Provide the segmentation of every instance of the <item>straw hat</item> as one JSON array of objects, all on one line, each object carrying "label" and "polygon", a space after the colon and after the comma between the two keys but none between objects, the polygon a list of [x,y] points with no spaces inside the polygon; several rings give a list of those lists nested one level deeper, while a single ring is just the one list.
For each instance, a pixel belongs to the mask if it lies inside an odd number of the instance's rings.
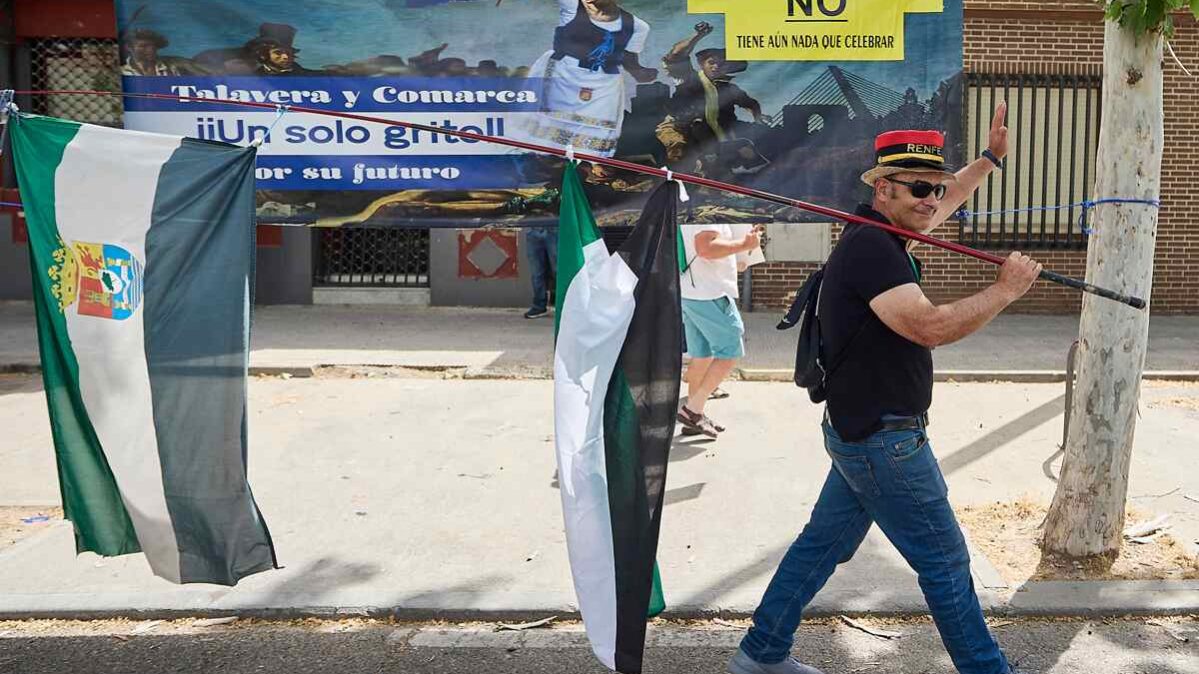
[{"label": "straw hat", "polygon": [[866,184],[872,186],[880,178],[906,172],[944,174],[952,177],[955,171],[946,165],[943,154],[944,146],[944,135],[936,131],[897,130],[882,133],[878,135],[875,142],[876,158],[876,166],[861,175],[861,180]]}]

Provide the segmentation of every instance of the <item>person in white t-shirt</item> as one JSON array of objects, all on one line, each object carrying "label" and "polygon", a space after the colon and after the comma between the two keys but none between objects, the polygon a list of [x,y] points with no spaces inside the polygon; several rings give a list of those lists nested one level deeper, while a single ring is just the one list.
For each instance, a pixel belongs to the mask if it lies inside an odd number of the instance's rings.
[{"label": "person in white t-shirt", "polygon": [[738,256],[760,248],[763,229],[757,226],[739,236],[737,226],[724,224],[681,225],[686,257],[681,278],[682,309],[687,348],[691,360],[687,371],[688,399],[677,415],[685,433],[701,434],[714,438],[725,429],[705,414],[707,400],[733,369],[737,360],[744,355],[744,326],[737,307],[739,267]]},{"label": "person in white t-shirt", "polygon": [[543,78],[542,109],[523,130],[534,141],[546,142],[561,147],[572,146],[579,151],[604,156],[614,155],[619,138],[625,112],[630,109],[636,83],[654,82],[658,75],[657,69],[642,67],[638,60],[650,32],[649,24],[622,8],[617,0],[558,0],[559,18],[551,49],[538,59],[530,69],[530,77]]}]

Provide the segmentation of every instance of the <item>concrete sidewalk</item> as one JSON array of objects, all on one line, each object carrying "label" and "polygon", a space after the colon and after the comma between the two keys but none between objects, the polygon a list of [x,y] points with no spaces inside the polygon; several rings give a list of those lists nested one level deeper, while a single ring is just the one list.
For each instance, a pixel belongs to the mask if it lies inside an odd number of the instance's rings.
[{"label": "concrete sidewalk", "polygon": [[[269,306],[257,308],[252,335],[251,366],[258,371],[292,371],[297,375],[325,365],[370,365],[468,369],[477,376],[523,375],[547,377],[552,367],[552,318],[527,321],[519,310],[455,308],[410,308],[390,306]],[[1078,332],[1077,316],[1002,315],[979,333],[961,342],[937,349],[933,359],[942,379],[990,379],[1000,372],[1008,380],[1061,380],[1068,351]],[[786,379],[793,366],[797,331],[779,331],[774,328],[782,312],[745,313],[747,328],[747,356],[739,365],[749,376]],[[1152,318],[1147,370],[1153,372],[1187,372],[1199,375],[1199,316]],[[0,303],[0,371],[36,369],[38,362],[34,317],[31,303]]]},{"label": "concrete sidewalk", "polygon": [[[574,610],[552,446],[552,382],[450,380],[434,378],[258,378],[251,379],[250,478],[285,568],[251,577],[236,588],[172,585],[151,576],[143,557],[75,556],[70,526],[62,522],[0,553],[0,617],[205,614],[286,615],[397,614],[406,618],[508,618],[569,614]],[[659,559],[671,616],[746,616],[753,610],[776,564],[806,519],[828,469],[817,427],[820,410],[791,384],[732,382],[730,399],[713,403],[711,412],[731,428],[716,442],[679,437],[672,454]],[[1052,495],[1063,405],[1061,385],[941,384],[936,390],[931,436],[957,505]],[[1177,539],[1199,540],[1199,486],[1199,472],[1178,469],[1192,464],[1199,410],[1181,403],[1199,395],[1195,385],[1156,383],[1145,386],[1129,495],[1140,510],[1171,515]],[[1199,583],[1032,584],[1009,588],[976,549],[976,584],[991,612],[1062,614],[1199,611]],[[53,505],[59,498],[41,379],[34,376],[0,375],[0,504]],[[921,613],[925,607],[912,572],[875,530],[854,560],[840,568],[812,608],[812,613]]]}]

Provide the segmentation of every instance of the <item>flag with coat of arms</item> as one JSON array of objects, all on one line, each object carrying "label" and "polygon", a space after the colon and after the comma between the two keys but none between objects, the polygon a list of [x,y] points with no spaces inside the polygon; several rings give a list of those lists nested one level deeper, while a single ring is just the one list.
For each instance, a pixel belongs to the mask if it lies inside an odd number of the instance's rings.
[{"label": "flag with coat of arms", "polygon": [[247,481],[247,369],[254,254],[254,148],[109,128],[32,115],[13,115],[9,121],[17,177],[27,220],[40,353],[65,517],[73,523],[77,550],[112,556],[144,551],[153,573],[172,582],[233,585],[247,575],[277,567],[272,541]]}]

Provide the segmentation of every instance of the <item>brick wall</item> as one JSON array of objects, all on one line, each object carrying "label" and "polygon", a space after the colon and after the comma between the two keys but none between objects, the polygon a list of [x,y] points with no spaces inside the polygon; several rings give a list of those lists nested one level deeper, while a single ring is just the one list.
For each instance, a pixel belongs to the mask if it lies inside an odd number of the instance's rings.
[{"label": "brick wall", "polygon": [[[964,57],[966,69],[1003,67],[1026,72],[1055,72],[1080,65],[1101,66],[1103,59],[1103,16],[1092,1],[1031,2],[1020,0],[965,0]],[[1165,146],[1162,171],[1162,202],[1154,272],[1153,307],[1154,314],[1199,314],[1199,219],[1199,184],[1190,177],[1197,172],[1193,164],[1199,152],[1199,81],[1187,77],[1168,56],[1165,65]],[[934,302],[948,302],[977,292],[993,281],[996,269],[991,265],[921,245],[916,254],[925,262],[925,291]],[[812,263],[775,263],[754,268],[754,308],[772,309],[787,306],[796,288],[817,265]],[[1079,293],[1041,281],[1011,310],[1026,313],[1076,313],[1082,304]],[[1173,45],[1176,55],[1193,71],[1199,68],[1199,27],[1192,18],[1179,15]],[[1046,267],[1063,274],[1082,278],[1085,274],[1086,251],[1030,250]],[[950,222],[933,234],[951,240],[958,240],[956,224]],[[989,251],[1004,256],[1009,251]]]}]

